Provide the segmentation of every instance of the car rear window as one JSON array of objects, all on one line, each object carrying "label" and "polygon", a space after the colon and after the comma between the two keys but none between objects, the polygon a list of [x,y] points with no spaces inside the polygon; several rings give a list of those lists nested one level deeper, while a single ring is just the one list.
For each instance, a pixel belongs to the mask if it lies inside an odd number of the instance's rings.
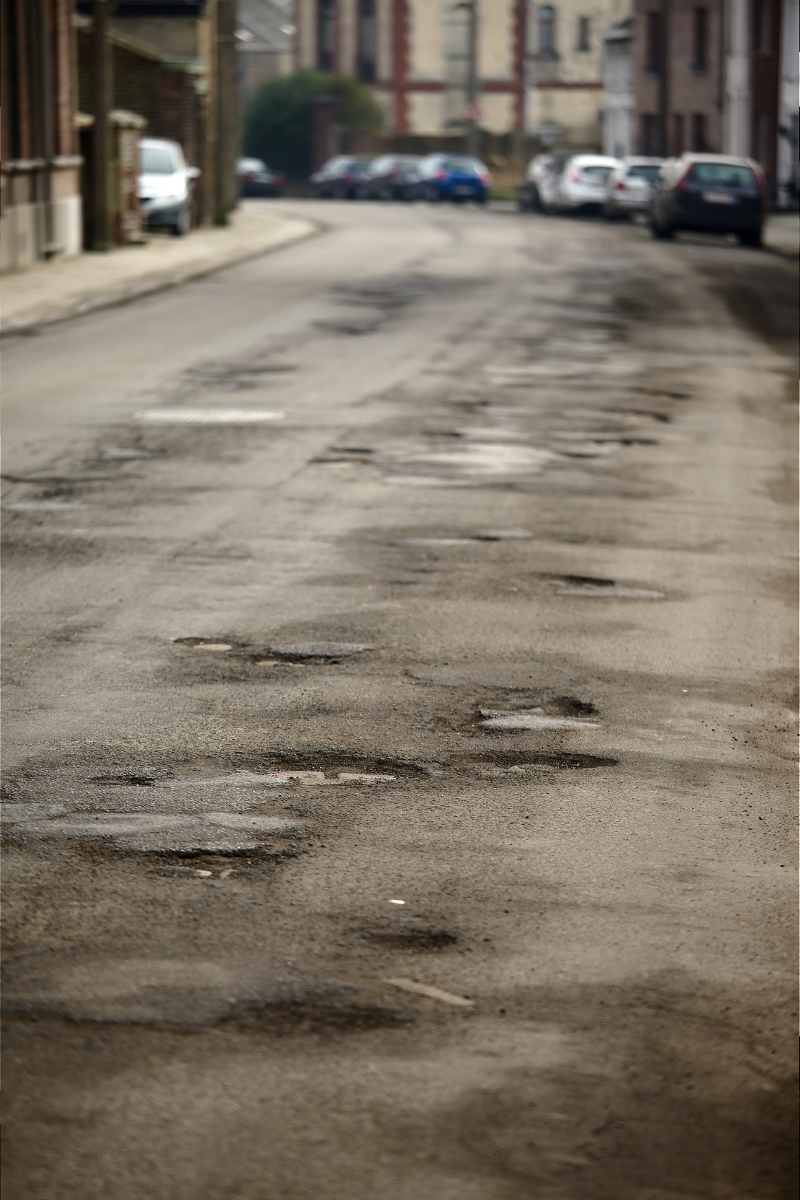
[{"label": "car rear window", "polygon": [[475,160],[467,157],[452,157],[447,159],[441,164],[445,169],[462,173],[473,173],[477,170],[478,166]]},{"label": "car rear window", "polygon": [[711,163],[696,163],[691,171],[689,177],[693,183],[716,187],[752,190],[756,187],[756,181],[754,173],[751,168],[743,165]]},{"label": "car rear window", "polygon": [[174,174],[177,169],[171,150],[167,147],[153,147],[144,146],[141,150],[141,170],[143,174]]},{"label": "car rear window", "polygon": [[629,177],[643,178],[649,181],[653,181],[659,177],[660,166],[655,163],[650,165],[636,165],[629,167],[626,173]]},{"label": "car rear window", "polygon": [[592,166],[587,166],[578,168],[583,176],[590,179],[595,179],[602,182],[606,181],[613,168],[609,166],[596,165]]}]

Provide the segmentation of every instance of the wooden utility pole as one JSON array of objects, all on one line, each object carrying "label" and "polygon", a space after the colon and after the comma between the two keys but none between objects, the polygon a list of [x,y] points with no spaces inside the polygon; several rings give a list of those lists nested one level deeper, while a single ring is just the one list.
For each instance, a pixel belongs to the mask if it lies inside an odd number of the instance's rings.
[{"label": "wooden utility pole", "polygon": [[96,251],[107,251],[113,246],[112,219],[112,181],[111,177],[112,135],[110,116],[113,105],[113,84],[111,50],[109,37],[111,0],[93,0],[92,57],[92,112],[94,119],[92,131],[92,193],[91,248]]},{"label": "wooden utility pole", "polygon": [[239,153],[239,140],[236,29],[236,0],[217,0],[216,104],[216,128],[213,219],[216,225],[227,225],[229,212],[235,207],[237,198],[236,173],[236,160]]}]

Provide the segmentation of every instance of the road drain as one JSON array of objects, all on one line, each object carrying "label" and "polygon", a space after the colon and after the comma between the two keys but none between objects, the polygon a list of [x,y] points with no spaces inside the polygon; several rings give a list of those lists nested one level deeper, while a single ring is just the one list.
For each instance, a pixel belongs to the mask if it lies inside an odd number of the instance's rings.
[{"label": "road drain", "polygon": [[266,410],[227,409],[198,409],[180,408],[172,409],[142,410],[133,413],[134,420],[150,423],[185,424],[255,424],[279,420],[285,417],[285,412]]}]

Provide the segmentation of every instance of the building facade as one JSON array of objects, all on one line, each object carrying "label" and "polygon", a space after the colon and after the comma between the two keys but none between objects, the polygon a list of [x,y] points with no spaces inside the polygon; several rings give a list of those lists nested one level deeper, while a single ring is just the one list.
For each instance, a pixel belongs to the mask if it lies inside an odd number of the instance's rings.
[{"label": "building facade", "polygon": [[354,75],[369,85],[383,104],[390,133],[435,137],[457,134],[471,118],[489,134],[525,133],[565,145],[601,145],[603,33],[611,21],[627,14],[629,0],[562,0],[557,4],[541,4],[526,0],[317,0],[295,0],[295,66]]},{"label": "building facade", "polygon": [[613,23],[603,35],[605,50],[604,77],[603,150],[606,155],[621,158],[632,155],[635,149],[632,17],[626,17]]},{"label": "building facade", "polygon": [[28,266],[36,260],[78,254],[82,246],[82,215],[77,120],[77,74],[71,0],[0,0],[0,20],[2,40],[2,173],[0,177],[0,267],[5,270]]}]

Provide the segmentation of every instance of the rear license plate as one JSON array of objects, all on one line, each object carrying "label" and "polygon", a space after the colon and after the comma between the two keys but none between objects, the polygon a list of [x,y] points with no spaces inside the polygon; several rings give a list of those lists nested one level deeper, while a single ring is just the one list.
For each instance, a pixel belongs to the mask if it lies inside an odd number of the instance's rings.
[{"label": "rear license plate", "polygon": [[710,191],[702,193],[703,199],[706,203],[715,204],[732,205],[736,203],[736,198],[728,193],[724,192]]},{"label": "rear license plate", "polygon": [[455,194],[462,195],[468,195],[472,193],[473,189],[468,186],[456,186],[454,189]]}]

